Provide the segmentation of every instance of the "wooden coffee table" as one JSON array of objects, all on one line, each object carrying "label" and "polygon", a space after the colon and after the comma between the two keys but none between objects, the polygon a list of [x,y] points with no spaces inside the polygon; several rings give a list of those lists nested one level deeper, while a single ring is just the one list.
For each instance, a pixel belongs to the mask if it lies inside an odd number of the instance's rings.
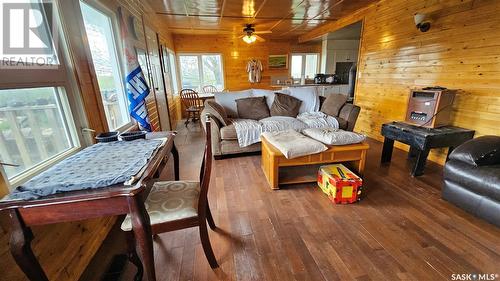
[{"label": "wooden coffee table", "polygon": [[279,189],[279,184],[291,184],[313,182],[317,181],[317,172],[320,165],[343,162],[350,162],[357,171],[360,177],[362,176],[365,164],[367,151],[370,146],[366,143],[338,146],[332,146],[327,150],[323,152],[292,159],[288,159],[275,147],[262,136],[262,156],[261,165],[267,180],[272,189]]}]

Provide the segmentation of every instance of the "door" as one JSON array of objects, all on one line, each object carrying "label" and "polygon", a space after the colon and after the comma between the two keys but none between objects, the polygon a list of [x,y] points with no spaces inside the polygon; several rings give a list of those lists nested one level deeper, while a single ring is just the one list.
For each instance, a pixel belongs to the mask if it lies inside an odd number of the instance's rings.
[{"label": "door", "polygon": [[147,45],[150,65],[151,69],[152,87],[153,92],[155,96],[157,109],[161,127],[162,130],[171,130],[169,114],[168,107],[168,103],[165,90],[165,82],[163,76],[163,72],[161,63],[160,58],[159,43],[158,34],[150,28],[146,26],[146,31]]}]

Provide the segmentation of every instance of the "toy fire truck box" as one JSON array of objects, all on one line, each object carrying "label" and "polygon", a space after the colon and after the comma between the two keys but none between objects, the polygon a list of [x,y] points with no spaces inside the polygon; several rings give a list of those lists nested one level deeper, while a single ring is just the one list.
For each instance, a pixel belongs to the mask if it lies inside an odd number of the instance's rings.
[{"label": "toy fire truck box", "polygon": [[318,186],[321,188],[323,192],[327,194],[330,200],[336,204],[344,204],[353,203],[359,201],[362,189],[362,179],[351,171],[341,164],[335,164],[331,165],[321,166],[318,172]]}]

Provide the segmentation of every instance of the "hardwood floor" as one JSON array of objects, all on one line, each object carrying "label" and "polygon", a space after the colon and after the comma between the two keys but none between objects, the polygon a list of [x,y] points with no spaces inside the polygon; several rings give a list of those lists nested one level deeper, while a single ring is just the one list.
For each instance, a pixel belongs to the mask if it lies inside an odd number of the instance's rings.
[{"label": "hardwood floor", "polygon": [[[424,176],[416,178],[409,177],[409,164],[403,151],[395,149],[391,165],[379,166],[381,144],[370,140],[370,148],[365,171],[364,198],[359,203],[350,205],[333,205],[315,184],[291,185],[275,191],[268,187],[261,170],[259,156],[249,156],[216,161],[209,194],[212,211],[218,228],[217,232],[209,231],[215,254],[221,267],[213,272],[204,256],[196,228],[163,234],[155,246],[156,269],[158,280],[450,280],[453,273],[500,273],[500,229],[476,218],[440,199],[442,167],[429,163]],[[199,126],[190,124],[189,130],[181,129],[176,141],[181,157],[181,179],[196,179],[202,155],[202,136]],[[131,280],[135,270],[130,264],[121,280]],[[171,171],[166,170],[161,176],[167,177]]]}]

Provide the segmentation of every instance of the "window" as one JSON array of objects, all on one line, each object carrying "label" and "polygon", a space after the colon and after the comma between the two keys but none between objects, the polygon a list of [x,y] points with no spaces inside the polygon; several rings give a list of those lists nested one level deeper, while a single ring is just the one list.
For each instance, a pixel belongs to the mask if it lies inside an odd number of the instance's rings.
[{"label": "window", "polygon": [[168,50],[168,56],[170,69],[172,77],[172,88],[175,96],[179,94],[178,80],[177,75],[177,69],[176,64],[175,55],[172,50]]},{"label": "window", "polygon": [[64,101],[63,88],[52,87],[0,90],[0,157],[2,162],[16,164],[18,167],[4,166],[8,179],[12,179],[24,172],[77,146],[77,142],[73,139],[71,126],[68,121],[68,110]]},{"label": "window", "polygon": [[[10,187],[16,187],[49,166],[75,152],[88,140],[75,129],[87,127],[84,111],[76,83],[74,74],[68,58],[65,37],[61,30],[59,7],[60,2],[36,1],[30,1],[31,5],[43,5],[33,16],[42,23],[33,32],[34,36],[30,36],[28,41],[30,48],[25,49],[14,57],[19,60],[25,57],[33,58],[36,63],[22,63],[12,69],[6,65],[2,65],[0,84],[0,162],[17,165],[15,166],[0,165],[0,176],[9,183]],[[0,0],[0,14],[4,15],[6,4],[11,2]],[[42,52],[31,53],[32,44],[37,48],[44,48]],[[18,25],[11,25],[11,32],[18,33],[14,30]],[[12,21],[17,18],[15,13],[10,15]],[[14,36],[9,39],[14,43],[18,40]],[[16,43],[10,47],[18,47]],[[43,41],[43,45],[38,44]]]},{"label": "window", "polygon": [[217,54],[203,54],[195,55],[188,54],[184,55],[179,55],[179,63],[180,67],[182,88],[188,88],[201,91],[204,85],[214,85],[217,89],[222,90],[224,86],[221,55]]},{"label": "window", "polygon": [[162,47],[162,53],[163,63],[167,89],[168,94],[170,94],[174,95],[178,94],[178,88],[176,71],[175,62],[175,56],[173,52],[169,49],[163,46]]},{"label": "window", "polygon": [[126,97],[123,83],[124,79],[122,73],[113,30],[113,23],[112,18],[102,11],[95,8],[84,2],[80,2],[86,32],[94,66],[100,90],[109,130],[116,130],[131,122],[130,116],[128,110]]},{"label": "window", "polygon": [[317,74],[318,70],[318,65],[319,55],[316,53],[310,53],[306,54],[292,54],[291,65],[291,76],[296,79],[313,79],[316,74]]}]

